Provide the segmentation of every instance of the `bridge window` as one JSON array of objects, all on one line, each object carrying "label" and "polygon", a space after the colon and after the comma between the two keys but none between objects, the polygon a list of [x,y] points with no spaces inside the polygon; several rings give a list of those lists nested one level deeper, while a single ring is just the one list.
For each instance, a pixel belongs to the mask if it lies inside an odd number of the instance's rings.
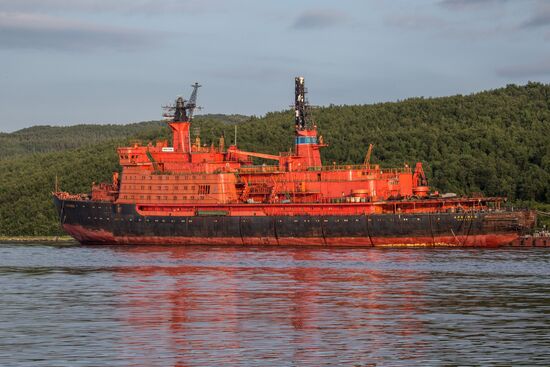
[{"label": "bridge window", "polygon": [[296,144],[317,144],[317,138],[315,137],[297,137],[295,140]]}]

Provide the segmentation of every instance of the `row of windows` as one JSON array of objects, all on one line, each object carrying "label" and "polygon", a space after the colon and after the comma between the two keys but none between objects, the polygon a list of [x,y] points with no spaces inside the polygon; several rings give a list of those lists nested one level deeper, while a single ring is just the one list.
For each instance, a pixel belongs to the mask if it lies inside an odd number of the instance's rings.
[{"label": "row of windows", "polygon": [[[94,220],[102,220],[105,218],[99,217],[93,217]],[[308,223],[312,221],[308,219],[303,219],[305,220],[301,220],[305,223]],[[333,219],[332,221],[334,222],[338,222],[341,220],[337,219]],[[324,218],[323,222],[327,223],[329,220]],[[296,219],[292,221],[296,223],[300,221]],[[344,218],[343,222],[348,222],[349,220]],[[115,221],[120,220],[124,220],[123,218],[119,219],[115,218]],[[247,222],[247,220],[242,218],[242,222]],[[318,219],[314,221],[318,223],[321,221]],[[283,220],[278,220],[279,224],[283,222]],[[359,219],[355,219],[355,222],[359,222]],[[110,218],[106,217],[105,220],[110,220]],[[371,218],[367,221],[371,222]],[[382,220],[378,219],[377,221],[379,222]],[[136,220],[141,222],[141,219]],[[160,220],[155,220],[156,223]],[[129,219],[129,221],[134,221],[131,219]],[[92,217],[88,217],[89,220]],[[166,220],[162,220],[163,223]],[[171,223],[174,223],[173,219]],[[182,220],[183,223],[186,220]],[[193,220],[189,220],[190,223]],[[149,222],[148,218],[146,221]],[[440,218],[437,219],[440,220]]]},{"label": "row of windows", "polygon": [[[210,185],[198,185],[198,194],[201,195],[209,195],[210,193]],[[137,185],[125,185],[124,189],[129,190],[133,190],[137,189]],[[162,186],[160,185],[155,187],[158,190],[163,190],[168,191],[170,188],[170,186]],[[152,190],[154,186],[148,185],[150,186],[141,185],[141,190]],[[190,192],[195,193],[196,186],[192,185],[194,186],[190,186]],[[173,186],[171,189],[175,191],[178,191],[180,187],[178,186]],[[188,191],[189,187],[187,186],[183,186],[183,190],[181,191]]]},{"label": "row of windows", "polygon": [[[174,201],[179,200],[192,200],[197,199],[202,200],[206,197],[202,195],[198,196],[191,195],[191,196],[184,195],[182,196],[173,195],[175,196],[159,195],[154,196],[148,195],[140,195],[139,194],[139,199],[145,200],[149,200],[153,199],[158,200],[165,200],[163,201],[172,200]],[[123,195],[123,199],[137,199],[138,195]]]},{"label": "row of windows", "polygon": [[[160,222],[165,223],[169,221],[168,220],[162,219],[163,220],[156,219],[152,220],[148,219],[143,219],[139,218],[135,220],[135,221],[140,222]],[[178,222],[185,223],[187,220],[187,222],[192,223],[193,221],[192,219],[184,220],[186,219],[177,220],[171,219],[169,222],[174,223],[180,221]],[[118,221],[125,221],[124,218],[116,218],[113,220]],[[134,220],[131,217],[130,219],[129,217],[128,222],[133,222]],[[96,218],[94,217],[94,219],[98,219]],[[90,217],[87,218],[90,219]]]},{"label": "row of windows", "polygon": [[[186,185],[181,187],[183,191],[188,191],[189,189],[194,192],[196,188],[194,185],[190,187]],[[159,185],[155,187],[158,190],[169,190],[171,186],[163,186]],[[152,185],[145,186],[147,185],[142,185],[140,186],[141,190],[146,190],[146,189],[150,190],[154,189]],[[137,189],[137,185],[125,185],[124,188],[127,189]],[[207,186],[208,188],[206,191],[210,192],[210,185],[199,185],[199,194],[202,186]],[[171,189],[177,191],[181,188],[178,186],[172,186]]]},{"label": "row of windows", "polygon": [[[160,180],[171,180],[173,177],[173,180],[178,180],[182,179],[187,180],[193,180],[200,179],[205,180],[207,179],[207,175],[147,175],[149,176],[142,175],[140,180],[147,180],[145,179],[153,180],[153,178]],[[124,178],[128,180],[138,180],[140,176],[134,175],[125,175]]]}]

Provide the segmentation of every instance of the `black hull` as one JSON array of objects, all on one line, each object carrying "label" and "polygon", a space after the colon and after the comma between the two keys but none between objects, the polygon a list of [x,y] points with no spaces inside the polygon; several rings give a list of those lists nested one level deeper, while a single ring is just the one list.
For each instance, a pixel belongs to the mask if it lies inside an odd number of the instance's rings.
[{"label": "black hull", "polygon": [[136,211],[135,205],[101,202],[61,200],[55,196],[54,200],[63,228],[82,244],[174,244],[187,245],[191,244],[242,245],[348,245],[375,246],[418,245],[431,246],[435,245],[478,246],[490,247],[504,245],[517,239],[527,228],[521,224],[528,212],[428,213],[355,215],[297,216],[143,216]]}]

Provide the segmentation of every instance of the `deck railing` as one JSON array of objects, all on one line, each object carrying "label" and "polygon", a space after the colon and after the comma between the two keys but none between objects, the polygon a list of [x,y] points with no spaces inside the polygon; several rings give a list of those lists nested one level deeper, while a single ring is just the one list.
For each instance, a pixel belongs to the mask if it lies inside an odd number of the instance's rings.
[{"label": "deck railing", "polygon": [[[305,171],[321,172],[342,171],[356,170],[363,171],[369,171],[365,165],[349,165],[330,165],[324,166],[308,167]],[[255,173],[267,173],[280,172],[279,166],[275,165],[255,165],[253,166],[242,166],[239,170],[240,173],[248,173],[252,174]],[[370,170],[378,172],[384,174],[391,173],[395,174],[404,173],[411,173],[412,171],[410,167],[394,168],[382,168],[371,166]],[[300,171],[299,169],[294,171]]]}]

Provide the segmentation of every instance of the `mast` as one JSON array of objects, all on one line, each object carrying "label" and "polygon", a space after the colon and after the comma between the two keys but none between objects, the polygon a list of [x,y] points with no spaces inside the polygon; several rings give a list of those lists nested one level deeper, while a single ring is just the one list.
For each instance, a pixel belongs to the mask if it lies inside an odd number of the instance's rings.
[{"label": "mast", "polygon": [[172,131],[173,135],[173,145],[174,151],[186,154],[191,153],[190,126],[195,109],[200,108],[196,104],[198,88],[202,86],[195,82],[192,86],[193,90],[188,101],[187,101],[180,96],[176,98],[175,104],[163,106],[165,113],[163,114],[164,118],[168,120],[168,124]]},{"label": "mast", "polygon": [[298,76],[300,77],[295,77],[295,101],[294,105],[295,113],[295,125],[297,130],[302,130],[306,129],[307,125],[307,104],[306,97],[305,82],[304,77]]},{"label": "mast", "polygon": [[318,167],[322,166],[319,148],[326,145],[319,143],[317,136],[317,126],[311,122],[308,115],[309,109],[309,105],[306,96],[307,91],[305,87],[305,79],[301,75],[295,78],[295,98],[294,102],[295,120],[295,150],[297,159],[295,163],[303,169],[310,167]]}]

